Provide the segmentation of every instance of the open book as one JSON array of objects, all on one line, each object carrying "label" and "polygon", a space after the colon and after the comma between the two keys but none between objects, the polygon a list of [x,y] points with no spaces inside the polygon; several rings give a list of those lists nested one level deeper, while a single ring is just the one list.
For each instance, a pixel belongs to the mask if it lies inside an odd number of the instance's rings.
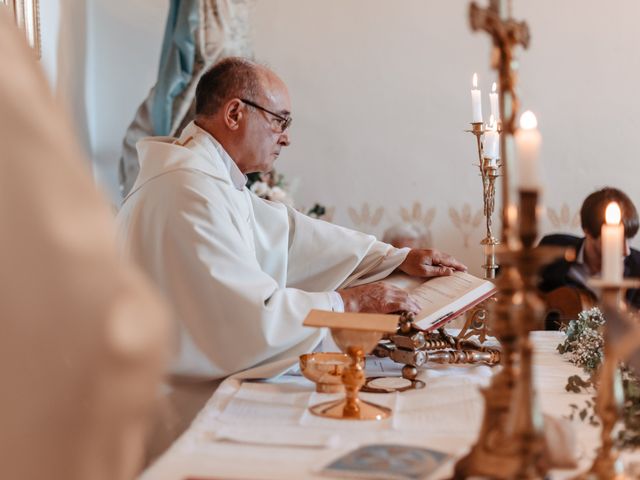
[{"label": "open book", "polygon": [[488,298],[497,292],[495,286],[492,282],[474,276],[465,272],[456,272],[449,276],[431,278],[424,282],[420,279],[401,274],[388,277],[385,281],[409,291],[422,308],[420,312],[416,317],[416,326],[426,330],[433,330],[440,327]]}]

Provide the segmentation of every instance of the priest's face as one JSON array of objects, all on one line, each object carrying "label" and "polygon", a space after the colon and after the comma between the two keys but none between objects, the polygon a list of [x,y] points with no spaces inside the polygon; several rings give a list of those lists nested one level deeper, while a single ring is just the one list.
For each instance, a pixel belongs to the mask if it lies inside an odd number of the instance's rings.
[{"label": "priest's face", "polygon": [[291,104],[288,90],[283,81],[270,71],[265,71],[262,76],[262,91],[255,99],[245,99],[244,105],[246,113],[245,121],[241,133],[242,137],[243,153],[238,162],[238,166],[243,173],[262,172],[272,171],[275,160],[278,158],[282,148],[290,144],[287,127],[290,123]]}]

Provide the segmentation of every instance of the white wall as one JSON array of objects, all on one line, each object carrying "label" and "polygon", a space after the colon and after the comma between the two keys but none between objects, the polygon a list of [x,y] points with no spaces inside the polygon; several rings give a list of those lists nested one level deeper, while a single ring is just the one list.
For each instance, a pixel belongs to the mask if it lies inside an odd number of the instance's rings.
[{"label": "white wall", "polygon": [[60,19],[60,5],[59,0],[47,0],[40,3],[41,29],[41,62],[51,86],[55,89],[57,66],[57,54],[58,38]]},{"label": "white wall", "polygon": [[148,0],[40,0],[42,52],[41,62],[54,93],[71,113],[80,141],[91,158],[96,179],[115,205],[120,201],[117,179],[117,165],[123,136],[137,108],[155,82],[163,32],[169,5],[168,1]]},{"label": "white wall", "polygon": [[93,150],[93,158],[96,165],[96,175],[114,200],[119,198],[117,183],[117,163],[120,156],[122,139],[137,109],[156,80],[163,33],[169,4],[168,0],[89,0],[91,4],[90,23],[91,55],[89,61],[89,81],[92,91],[91,99]]},{"label": "white wall", "polygon": [[[466,0],[255,0],[253,23],[254,46],[258,59],[268,62],[289,84],[294,106],[293,144],[280,158],[277,169],[299,185],[295,196],[299,206],[309,206],[316,200],[334,209],[335,222],[378,234],[400,219],[401,208],[423,214],[434,209],[429,228],[434,244],[463,258],[478,273],[481,253],[477,244],[484,230],[472,221],[481,206],[481,186],[475,168],[474,139],[464,131],[470,119],[469,78],[477,70],[486,94],[495,75],[489,70],[489,38],[485,34],[469,32]],[[640,102],[636,86],[640,71],[640,56],[636,48],[640,35],[635,23],[640,16],[640,2],[629,0],[604,3],[598,0],[514,0],[515,16],[527,20],[533,37],[530,49],[521,53],[520,89],[523,106],[536,112],[544,140],[543,149],[545,199],[549,212],[543,230],[579,231],[571,222],[584,196],[597,187],[609,184],[625,189],[640,206],[636,144]],[[161,39],[169,0],[88,0],[88,26],[87,103],[92,152],[103,184],[115,195],[115,174],[122,136],[137,107],[155,81]],[[385,211],[377,224],[359,221],[366,204],[372,217],[381,207]],[[462,226],[453,225],[452,209],[463,219]],[[464,222],[466,210],[470,221]]]},{"label": "white wall", "polygon": [[[298,201],[305,206],[317,200],[335,207],[335,221],[377,233],[400,219],[400,209],[419,203],[423,212],[434,207],[436,214],[430,228],[434,244],[460,256],[479,271],[481,250],[474,245],[483,235],[482,224],[474,229],[465,226],[469,248],[465,248],[465,235],[453,223],[449,209],[461,211],[469,204],[472,218],[481,205],[481,184],[473,165],[475,154],[473,137],[463,132],[470,120],[469,86],[472,73],[478,70],[485,93],[496,76],[488,71],[490,38],[484,34],[470,32],[467,20],[468,1],[404,0],[327,0],[319,2],[292,0],[258,1],[255,14],[255,46],[258,57],[265,60],[289,82],[294,103],[293,145],[280,158],[278,168],[290,178],[301,177]],[[580,231],[571,224],[583,198],[593,189],[609,184],[622,188],[640,205],[637,139],[640,98],[636,93],[640,69],[640,55],[635,47],[640,37],[635,21],[640,17],[640,1],[622,0],[605,4],[595,0],[515,1],[515,16],[528,21],[533,39],[529,50],[521,52],[520,90],[523,107],[536,112],[544,140],[542,153],[545,202],[550,212],[542,227],[546,230]],[[380,224],[357,224],[348,208],[360,211],[365,204],[386,210]]]}]

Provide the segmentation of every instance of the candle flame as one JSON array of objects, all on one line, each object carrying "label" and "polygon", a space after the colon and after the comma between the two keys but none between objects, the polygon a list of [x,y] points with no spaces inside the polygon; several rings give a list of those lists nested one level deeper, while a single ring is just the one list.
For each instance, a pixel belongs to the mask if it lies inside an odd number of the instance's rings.
[{"label": "candle flame", "polygon": [[474,73],[473,75],[472,84],[474,89],[478,88],[477,87],[478,81],[477,73]]},{"label": "candle flame", "polygon": [[537,120],[535,116],[531,111],[527,110],[521,115],[520,120],[520,128],[529,130],[537,128]]},{"label": "candle flame", "polygon": [[492,93],[495,93],[497,91],[497,87],[496,82],[493,82],[492,87]]},{"label": "candle flame", "polygon": [[495,120],[494,115],[490,115],[488,126],[488,129],[493,130],[497,130],[497,126]]},{"label": "candle flame", "polygon": [[621,219],[621,211],[619,206],[617,202],[612,202],[608,204],[605,213],[605,217],[607,225],[616,225],[620,223]]},{"label": "candle flame", "polygon": [[509,204],[507,208],[507,216],[508,220],[511,225],[515,225],[517,223],[518,217],[518,209],[517,205],[513,204]]}]

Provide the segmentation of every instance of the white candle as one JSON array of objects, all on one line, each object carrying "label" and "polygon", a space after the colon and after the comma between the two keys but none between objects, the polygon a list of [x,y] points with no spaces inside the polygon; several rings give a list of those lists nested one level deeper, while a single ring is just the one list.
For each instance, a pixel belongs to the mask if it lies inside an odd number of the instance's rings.
[{"label": "white candle", "polygon": [[537,162],[541,140],[541,135],[537,128],[537,120],[534,114],[530,111],[525,111],[520,118],[520,127],[516,133],[515,138],[518,162],[519,180],[518,184],[520,189],[530,190],[539,188]]},{"label": "white candle", "polygon": [[620,208],[616,202],[611,202],[606,209],[605,215],[606,223],[602,225],[601,231],[602,253],[602,279],[608,282],[616,283],[621,281],[623,276],[623,265],[624,227],[621,221],[621,213]]},{"label": "white candle", "polygon": [[518,220],[518,206],[514,204],[510,204],[507,208],[507,218],[508,220],[510,225],[516,225],[516,224]]},{"label": "white candle", "polygon": [[477,73],[474,73],[472,82],[473,84],[473,88],[471,91],[472,105],[472,109],[473,123],[482,123],[483,121],[482,115],[481,96],[481,91],[477,87],[478,80],[477,79]]},{"label": "white candle", "polygon": [[486,129],[484,135],[484,143],[483,147],[484,151],[484,157],[491,159],[490,165],[495,166],[497,165],[497,160],[499,157],[499,134],[497,131],[497,126],[494,119],[493,115],[491,115],[489,124]]},{"label": "white candle", "polygon": [[494,82],[492,86],[492,90],[489,95],[490,99],[491,113],[496,120],[497,121],[500,119],[499,102],[496,83]]}]

